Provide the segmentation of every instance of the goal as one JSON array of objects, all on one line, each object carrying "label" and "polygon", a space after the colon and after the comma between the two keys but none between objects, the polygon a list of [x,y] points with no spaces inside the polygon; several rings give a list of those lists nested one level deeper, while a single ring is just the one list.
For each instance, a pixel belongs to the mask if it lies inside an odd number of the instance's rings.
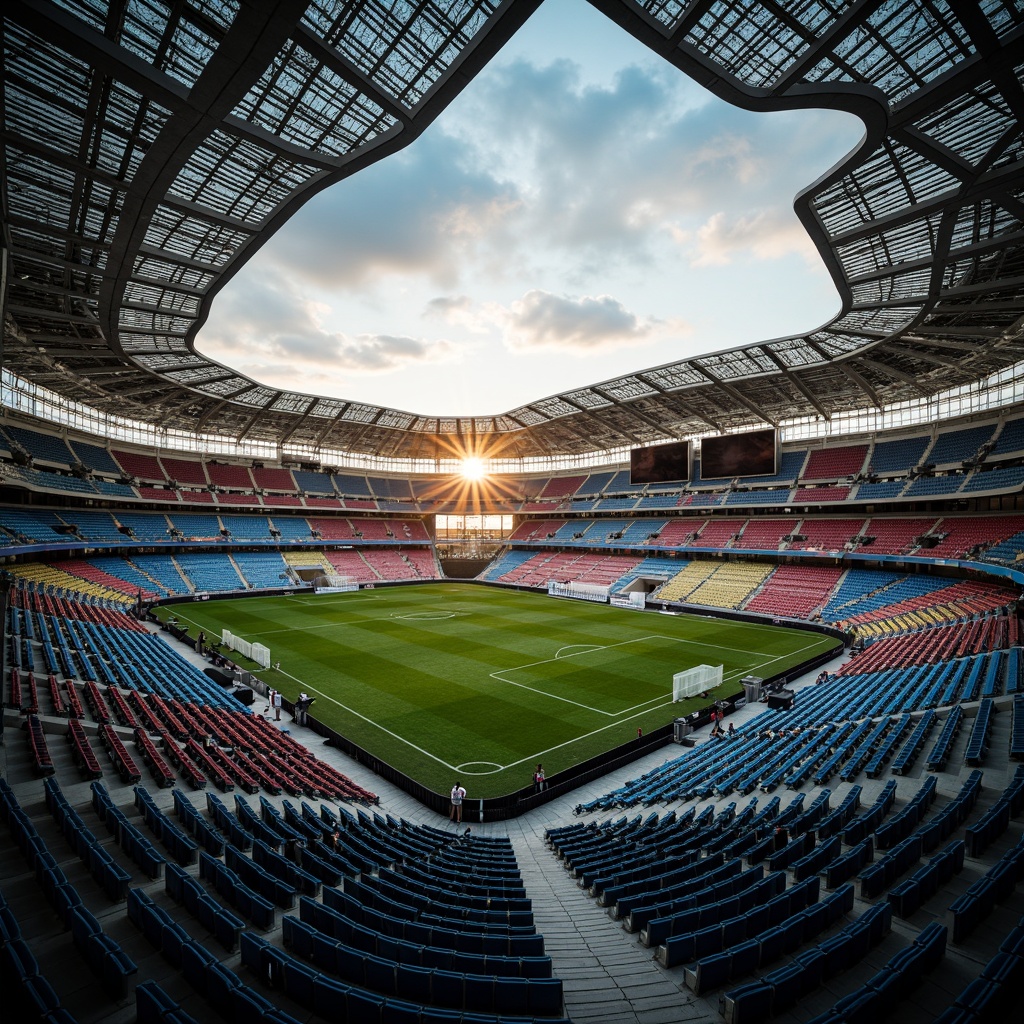
[{"label": "goal", "polygon": [[313,582],[314,591],[318,593],[332,593],[358,591],[360,583],[351,577],[337,574],[324,574],[316,577]]},{"label": "goal", "polygon": [[236,651],[265,668],[270,668],[270,653],[268,648],[262,644],[249,642],[225,629],[222,632],[221,642],[231,650]]},{"label": "goal", "polygon": [[705,694],[722,683],[723,673],[723,666],[700,665],[673,675],[673,703],[695,696]]}]

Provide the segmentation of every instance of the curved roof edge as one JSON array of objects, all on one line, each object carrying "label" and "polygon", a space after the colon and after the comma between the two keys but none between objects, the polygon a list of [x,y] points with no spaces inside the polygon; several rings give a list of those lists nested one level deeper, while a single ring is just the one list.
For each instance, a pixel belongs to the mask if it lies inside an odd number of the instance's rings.
[{"label": "curved roof edge", "polygon": [[6,364],[24,378],[104,412],[250,442],[413,460],[451,457],[463,449],[509,459],[569,458],[672,438],[888,406],[976,382],[1022,360],[1024,303],[1024,101],[1018,57],[1024,37],[1024,10],[1005,2],[951,13],[939,0],[853,1],[836,11],[811,4],[796,12],[707,0],[667,5],[658,0],[593,0],[595,5],[646,45],[728,101],[757,110],[827,105],[855,112],[865,124],[866,136],[854,154],[797,196],[796,209],[836,282],[844,304],[838,318],[815,330],[648,369],[544,398],[493,417],[423,416],[364,403],[279,391],[197,354],[192,343],[215,295],[287,218],[318,191],[408,144],[443,110],[535,9],[538,0],[414,5],[419,16],[402,25],[371,0],[340,6],[271,1],[171,10],[167,25],[133,23],[134,9],[91,7],[76,14],[48,0],[12,0],[3,13],[7,43],[3,201],[7,275],[4,316]]}]

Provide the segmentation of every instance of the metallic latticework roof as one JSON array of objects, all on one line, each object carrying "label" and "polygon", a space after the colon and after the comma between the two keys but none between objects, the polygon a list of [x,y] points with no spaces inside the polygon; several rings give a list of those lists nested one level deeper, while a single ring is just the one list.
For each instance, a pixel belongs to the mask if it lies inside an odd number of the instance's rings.
[{"label": "metallic latticework roof", "polygon": [[845,162],[797,196],[796,211],[824,257],[844,302],[840,316],[817,330],[658,367],[537,401],[494,417],[426,417],[356,402],[274,390],[193,352],[192,342],[217,292],[273,232],[313,194],[415,139],[537,7],[539,0],[229,0],[109,4],[103,0],[7,0],[4,17],[3,212],[5,259],[4,364],[26,379],[95,408],[167,426],[237,438],[402,458],[449,457],[452,434],[474,445],[500,439],[503,457],[569,456],[705,431],[890,404],[973,382],[1024,358],[1024,137],[1024,7],[1016,0],[590,0],[595,6],[667,60],[730,102],[758,111],[811,106],[845,109],[863,118],[866,138]]}]

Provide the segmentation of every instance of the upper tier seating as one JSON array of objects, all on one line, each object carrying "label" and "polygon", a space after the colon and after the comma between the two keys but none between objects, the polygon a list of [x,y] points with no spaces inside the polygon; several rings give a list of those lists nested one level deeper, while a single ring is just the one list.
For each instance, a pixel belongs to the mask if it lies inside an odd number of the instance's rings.
[{"label": "upper tier seating", "polygon": [[993,448],[988,457],[993,459],[1003,456],[1019,454],[1024,451],[1024,418],[1018,418],[1007,421],[1000,431]]},{"label": "upper tier seating", "polygon": [[239,515],[223,514],[219,518],[222,525],[228,532],[231,539],[235,541],[254,540],[268,541],[273,539],[270,530],[270,521],[266,516],[252,515]]},{"label": "upper tier seating", "polygon": [[410,480],[392,477],[367,476],[367,482],[374,496],[385,499],[408,499],[412,497],[412,490]]},{"label": "upper tier seating", "polygon": [[251,492],[255,486],[247,466],[210,461],[206,463],[205,467],[211,483],[219,487]]},{"label": "upper tier seating", "polygon": [[586,480],[586,476],[571,476],[569,477],[553,477],[548,480],[539,495],[539,499],[567,498],[575,493]]},{"label": "upper tier seating", "polygon": [[185,539],[206,540],[221,540],[221,525],[218,516],[214,515],[173,512],[168,515],[173,528],[177,529]]},{"label": "upper tier seating", "polygon": [[299,491],[312,495],[328,495],[332,497],[336,495],[331,477],[326,474],[300,469],[293,469],[292,474],[298,487]]},{"label": "upper tier seating", "polygon": [[967,478],[964,473],[950,473],[945,475],[931,476],[922,476],[909,482],[903,493],[903,497],[915,497],[919,498],[940,495],[952,495],[960,490]]},{"label": "upper tier seating", "polygon": [[531,519],[520,522],[509,538],[512,542],[530,542],[547,540],[566,524],[566,520],[545,520]]},{"label": "upper tier seating", "polygon": [[922,436],[886,441],[877,441],[874,446],[867,471],[881,475],[906,472],[922,463],[924,454],[931,442],[931,438],[927,434]]},{"label": "upper tier seating", "polygon": [[[713,519],[707,521],[693,539],[686,544],[687,547],[716,549],[728,547],[742,526],[742,520],[732,519]],[[664,543],[663,539],[658,543]]]},{"label": "upper tier seating", "polygon": [[119,523],[131,530],[132,536],[141,541],[166,541],[170,534],[170,522],[163,513],[148,513],[117,510],[116,517]]},{"label": "upper tier seating", "polygon": [[277,467],[253,467],[251,471],[253,480],[258,489],[287,492],[295,492],[297,488],[291,473],[288,469]]},{"label": "upper tier seating", "polygon": [[784,540],[795,532],[800,521],[796,519],[775,519],[759,518],[746,521],[742,534],[732,545],[737,548],[755,550],[779,550]]},{"label": "upper tier seating", "polygon": [[126,475],[145,481],[165,482],[167,478],[160,463],[155,455],[113,449],[111,453]]},{"label": "upper tier seating", "polygon": [[96,472],[115,475],[120,475],[121,471],[107,449],[99,445],[78,440],[70,439],[68,443],[77,461],[87,468]]},{"label": "upper tier seating", "polygon": [[346,474],[335,474],[333,478],[335,487],[339,494],[351,497],[373,497],[366,477],[360,475]]},{"label": "upper tier seating", "polygon": [[831,502],[844,501],[850,496],[850,487],[839,486],[819,487],[798,487],[794,494],[793,501],[797,503],[813,504]]},{"label": "upper tier seating", "polygon": [[907,486],[907,481],[904,477],[894,480],[859,484],[856,489],[856,499],[866,502],[875,502],[893,499],[900,497]]},{"label": "upper tier seating", "polygon": [[803,619],[810,619],[823,605],[843,574],[842,569],[830,567],[790,566],[783,565],[775,568],[761,588],[743,607],[747,611]]},{"label": "upper tier seating", "polygon": [[936,522],[935,518],[926,518],[913,519],[872,517],[865,528],[865,536],[874,538],[866,548],[872,553],[897,554],[906,554],[915,548],[917,538],[928,533]]},{"label": "upper tier seating", "polygon": [[591,473],[575,492],[580,495],[598,496],[604,493],[615,494],[634,489],[630,483],[628,471],[605,471]]},{"label": "upper tier seating", "polygon": [[312,537],[310,523],[304,518],[282,513],[281,515],[276,514],[270,518],[270,527],[278,531],[282,542],[287,542],[292,540],[301,541],[309,541]]},{"label": "upper tier seating", "polygon": [[806,481],[839,480],[859,474],[863,470],[868,448],[865,444],[853,446],[829,447],[811,450],[805,466],[800,478]]},{"label": "upper tier seating", "polygon": [[86,540],[120,544],[126,541],[125,536],[119,532],[114,518],[110,512],[99,512],[76,509],[66,509],[60,514],[60,518],[65,522],[76,527],[78,535]]},{"label": "upper tier seating", "polygon": [[245,589],[245,582],[240,576],[233,562],[226,555],[216,554],[182,552],[174,557],[179,569],[189,582],[193,590],[219,592]]},{"label": "upper tier seating", "polygon": [[793,550],[842,551],[855,538],[862,534],[866,520],[862,519],[832,519],[808,517],[801,522],[797,532],[803,539],[792,541],[788,546]]},{"label": "upper tier seating", "polygon": [[347,519],[319,517],[308,517],[307,521],[311,529],[316,531],[324,541],[349,541],[357,539],[356,524]]},{"label": "upper tier seating", "polygon": [[934,547],[926,549],[921,553],[938,558],[963,557],[992,542],[997,542],[1024,529],[1024,515],[979,518],[969,517],[944,517],[934,526],[931,533],[942,538]]},{"label": "upper tier seating", "polygon": [[962,488],[963,492],[998,491],[1003,492],[1019,490],[1024,483],[1024,465],[1002,467],[998,466],[991,469],[979,469],[972,473]]},{"label": "upper tier seating", "polygon": [[195,460],[171,457],[164,455],[159,459],[168,478],[175,481],[179,484],[206,487],[209,482],[205,472],[203,463]]},{"label": "upper tier seating", "polygon": [[63,467],[69,467],[76,461],[64,440],[54,435],[6,423],[2,429],[12,443],[26,452],[32,459],[57,465]]},{"label": "upper tier seating", "polygon": [[66,538],[62,532],[67,525],[56,513],[50,511],[12,508],[0,508],[0,527],[14,539],[22,543],[33,542],[56,542]]},{"label": "upper tier seating", "polygon": [[931,448],[926,455],[926,461],[937,466],[946,466],[960,463],[974,457],[982,446],[993,436],[995,424],[984,424],[984,425],[940,432]]}]

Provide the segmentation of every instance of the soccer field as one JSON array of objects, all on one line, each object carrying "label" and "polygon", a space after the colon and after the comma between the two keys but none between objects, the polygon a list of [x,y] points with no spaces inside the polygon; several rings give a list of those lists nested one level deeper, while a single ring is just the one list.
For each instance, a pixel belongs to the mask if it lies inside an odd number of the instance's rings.
[{"label": "soccer field", "polygon": [[672,704],[672,674],[699,664],[724,665],[720,696],[738,692],[743,675],[770,676],[834,647],[836,641],[810,632],[688,615],[666,615],[467,584],[445,583],[324,595],[303,594],[173,605],[177,619],[215,638],[224,627],[247,640],[265,644],[282,669],[257,673],[292,699],[303,689],[317,698],[311,713],[324,723],[437,792],[446,793],[458,777],[473,798],[503,795],[529,784],[534,766],[542,761],[548,776],[634,738],[708,703],[700,698]]}]

